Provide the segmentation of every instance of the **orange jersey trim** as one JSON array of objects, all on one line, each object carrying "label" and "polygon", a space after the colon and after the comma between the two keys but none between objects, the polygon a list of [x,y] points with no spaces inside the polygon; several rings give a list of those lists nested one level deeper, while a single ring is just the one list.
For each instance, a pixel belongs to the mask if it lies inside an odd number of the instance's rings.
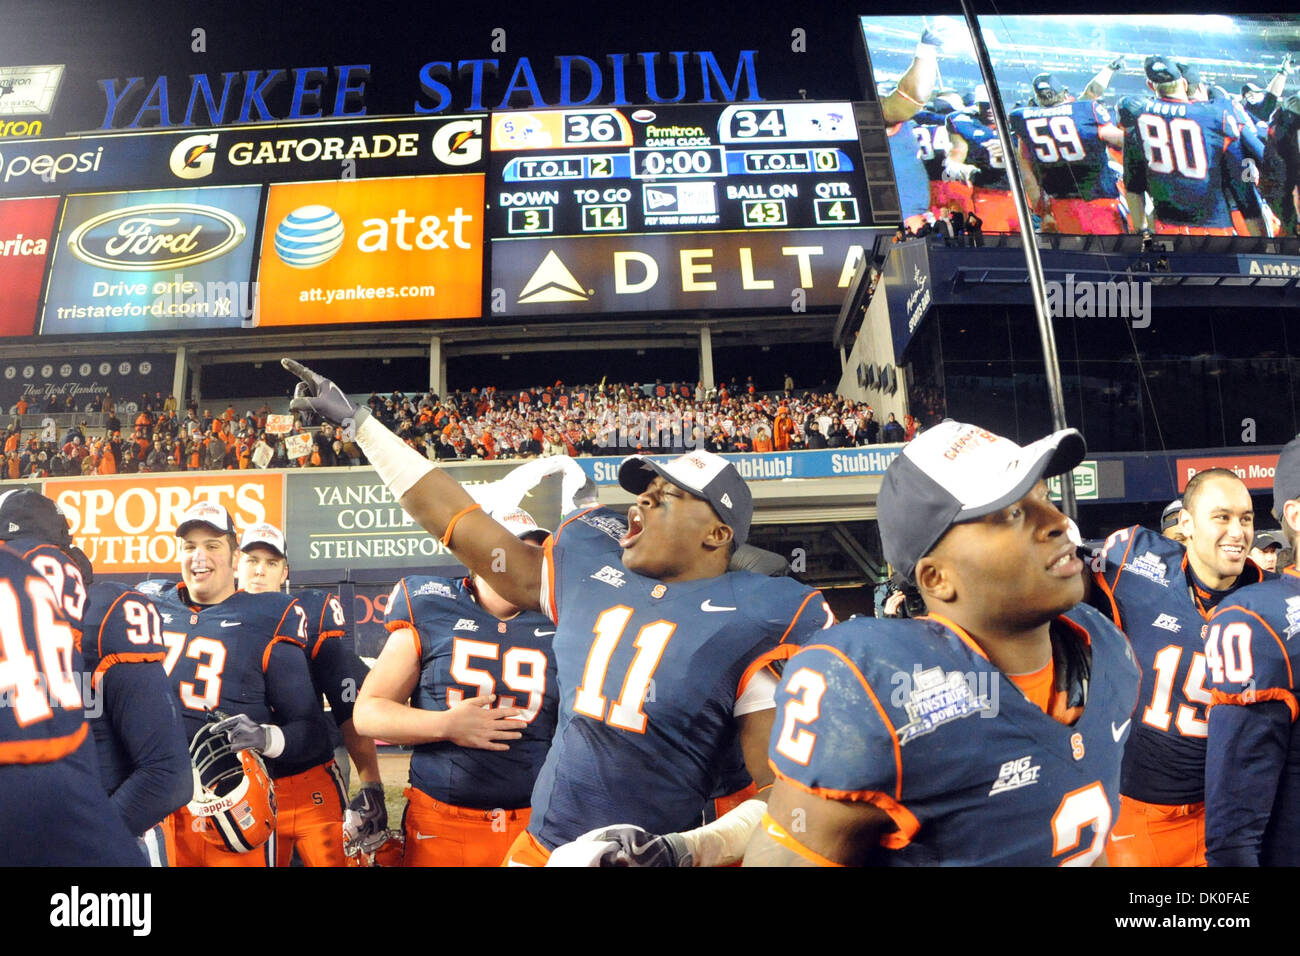
[{"label": "orange jersey trim", "polygon": [[921,827],[916,817],[902,804],[880,791],[866,790],[847,791],[807,786],[783,773],[769,759],[769,765],[778,778],[797,789],[823,799],[868,803],[885,812],[898,828],[896,832],[883,834],[880,839],[880,846],[890,849],[900,849],[908,845]]},{"label": "orange jersey trim", "polygon": [[[102,620],[96,641],[96,650],[98,655],[102,658],[103,654],[102,644],[104,631],[115,607],[130,594],[135,592],[124,592],[115,599],[109,607]],[[77,641],[78,649],[82,649],[80,636]]]},{"label": "orange jersey trim", "polygon": [[1234,694],[1227,693],[1216,689],[1211,691],[1212,700],[1207,711],[1220,704],[1240,705],[1247,706],[1254,703],[1275,700],[1285,702],[1290,712],[1290,722],[1294,723],[1300,715],[1300,704],[1293,693],[1288,690],[1277,688],[1272,688],[1261,691],[1257,690]]},{"label": "orange jersey trim", "polygon": [[75,751],[84,742],[90,726],[84,720],[78,730],[62,737],[15,741],[0,743],[0,764],[29,764],[54,762]]},{"label": "orange jersey trim", "polygon": [[1106,595],[1111,611],[1110,616],[1116,627],[1122,629],[1122,617],[1119,610],[1118,605],[1110,585],[1106,581],[1103,572],[1093,572],[1092,576],[1094,583],[1098,585],[1102,592]]},{"label": "orange jersey trim", "polygon": [[[902,776],[901,744],[891,720],[865,677],[852,661],[840,649],[825,645],[808,645],[828,651],[842,660],[856,676],[869,696],[881,719],[890,734],[895,763],[896,775],[895,800],[901,800]],[[851,796],[844,799],[853,799]]]},{"label": "orange jersey trim", "polygon": [[940,615],[931,613],[923,616],[917,620],[935,620],[951,631],[979,656],[989,662],[987,654],[969,635],[962,627],[950,619]]},{"label": "orange jersey trim", "polygon": [[1135,525],[1129,527],[1129,531],[1128,542],[1120,561],[1116,567],[1114,580],[1109,585],[1109,592],[1113,597],[1113,592],[1117,585],[1123,567],[1127,562],[1128,557],[1135,542],[1135,535],[1133,532],[1141,526]]},{"label": "orange jersey trim", "polygon": [[315,660],[319,652],[327,640],[331,639],[342,638],[346,632],[341,630],[331,630],[333,631],[320,632],[311,652],[311,658]]},{"label": "orange jersey trim", "polygon": [[828,858],[805,846],[798,841],[765,811],[761,819],[760,825],[765,833],[776,843],[784,848],[821,867],[844,867],[844,865]]},{"label": "orange jersey trim", "polygon": [[282,635],[276,635],[265,647],[262,657],[262,669],[264,674],[269,666],[271,653],[274,646],[279,643],[286,643],[300,648],[304,647],[301,643],[289,637]]},{"label": "orange jersey trim", "polygon": [[785,631],[782,635],[778,643],[784,643],[784,642],[801,616],[804,609],[813,597],[821,597],[821,592],[818,590],[811,592],[807,595],[794,615]]},{"label": "orange jersey trim", "polygon": [[760,670],[782,660],[787,660],[803,648],[796,645],[788,645],[782,644],[777,647],[760,655],[745,670],[738,683],[736,695],[738,699],[743,695],[750,681]]},{"label": "orange jersey trim", "polygon": [[153,661],[162,662],[166,656],[166,652],[127,652],[125,653],[113,654],[101,659],[92,675],[92,687],[98,688],[102,681],[104,675],[108,669],[118,663],[141,663]]}]

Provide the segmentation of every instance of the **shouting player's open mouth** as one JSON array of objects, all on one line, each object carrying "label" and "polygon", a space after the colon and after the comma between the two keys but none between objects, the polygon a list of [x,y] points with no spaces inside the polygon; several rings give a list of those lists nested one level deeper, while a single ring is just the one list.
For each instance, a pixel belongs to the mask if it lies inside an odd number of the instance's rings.
[{"label": "shouting player's open mouth", "polygon": [[638,507],[634,505],[629,508],[627,515],[628,523],[628,530],[619,540],[620,547],[627,549],[634,543],[644,529],[644,523]]}]

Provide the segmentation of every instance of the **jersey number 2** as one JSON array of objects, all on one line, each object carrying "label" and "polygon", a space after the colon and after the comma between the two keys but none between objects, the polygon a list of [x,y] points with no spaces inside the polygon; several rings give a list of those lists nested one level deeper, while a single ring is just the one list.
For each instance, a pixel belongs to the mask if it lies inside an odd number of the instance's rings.
[{"label": "jersey number 2", "polygon": [[1091,866],[1102,853],[1112,820],[1112,809],[1101,782],[1094,783],[1067,793],[1063,798],[1051,820],[1053,836],[1053,858],[1080,848],[1083,828],[1094,826],[1094,838],[1087,847],[1062,860],[1059,866],[1082,867]]}]

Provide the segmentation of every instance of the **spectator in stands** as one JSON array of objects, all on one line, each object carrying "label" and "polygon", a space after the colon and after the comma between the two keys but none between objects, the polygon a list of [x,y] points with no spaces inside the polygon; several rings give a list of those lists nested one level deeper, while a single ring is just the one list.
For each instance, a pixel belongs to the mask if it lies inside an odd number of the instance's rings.
[{"label": "spectator in stands", "polygon": [[882,441],[886,444],[903,443],[906,439],[906,434],[902,425],[896,421],[895,413],[889,413],[887,421],[882,430]]},{"label": "spectator in stands", "polygon": [[858,430],[859,438],[857,444],[862,445],[872,445],[880,443],[880,426],[874,415],[874,411],[868,407],[864,414]]},{"label": "spectator in stands", "polygon": [[955,238],[956,234],[952,219],[950,210],[944,207],[941,211],[934,230],[947,241]]},{"label": "spectator in stands", "polygon": [[826,437],[827,448],[840,448],[852,445],[852,438],[840,417],[833,417],[831,428]]}]

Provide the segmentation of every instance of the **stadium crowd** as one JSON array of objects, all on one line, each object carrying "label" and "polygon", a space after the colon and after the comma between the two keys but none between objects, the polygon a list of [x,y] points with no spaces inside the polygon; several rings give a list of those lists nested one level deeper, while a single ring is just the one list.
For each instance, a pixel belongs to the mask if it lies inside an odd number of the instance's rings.
[{"label": "stadium crowd", "polygon": [[[921,425],[909,414],[900,423],[891,412],[881,422],[868,404],[845,399],[832,393],[796,392],[788,375],[781,391],[759,392],[751,378],[706,389],[702,383],[605,383],[567,387],[561,383],[507,392],[489,386],[440,396],[431,392],[372,394],[367,402],[377,417],[430,460],[511,460],[566,454],[572,457],[666,452],[694,448],[727,453],[836,448],[909,441]],[[111,395],[103,404],[105,428],[91,430],[84,421],[69,427],[59,439],[10,423],[4,437],[5,479],[158,472],[367,465],[361,450],[329,424],[308,430],[295,421],[285,435],[268,431],[269,403],[239,415],[232,404],[218,414],[194,404],[179,413],[174,396],[140,396],[134,420],[121,421]]]}]

